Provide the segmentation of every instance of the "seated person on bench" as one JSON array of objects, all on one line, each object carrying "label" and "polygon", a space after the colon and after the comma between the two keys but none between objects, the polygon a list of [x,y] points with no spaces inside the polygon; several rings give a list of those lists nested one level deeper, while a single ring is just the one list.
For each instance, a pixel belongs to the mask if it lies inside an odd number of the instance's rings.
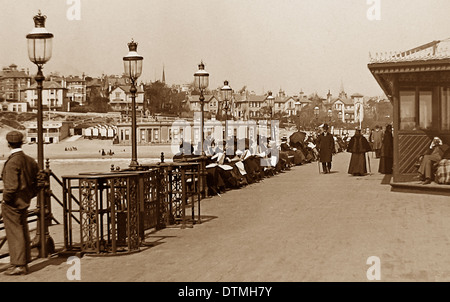
[{"label": "seated person on bench", "polygon": [[442,140],[438,137],[434,137],[429,149],[423,157],[418,172],[419,172],[420,180],[422,180],[424,185],[431,183],[434,176],[434,165],[440,161],[443,157],[444,153],[449,149],[449,145],[443,144]]}]

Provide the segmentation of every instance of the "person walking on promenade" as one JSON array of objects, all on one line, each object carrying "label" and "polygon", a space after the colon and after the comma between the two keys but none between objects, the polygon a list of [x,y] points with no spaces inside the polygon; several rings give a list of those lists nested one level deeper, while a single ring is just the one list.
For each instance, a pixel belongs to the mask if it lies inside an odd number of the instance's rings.
[{"label": "person walking on promenade", "polygon": [[322,164],[323,172],[325,174],[330,173],[332,164],[332,157],[333,151],[335,148],[335,144],[334,139],[332,134],[328,132],[328,125],[324,123],[323,128],[323,133],[318,136],[317,141],[317,147],[319,151],[319,159]]},{"label": "person walking on promenade", "polygon": [[382,146],[383,134],[382,130],[380,126],[376,125],[375,129],[376,130],[372,132],[372,140],[373,144],[372,148],[375,152],[375,154],[376,158],[380,158],[381,148]]},{"label": "person walking on promenade", "polygon": [[20,131],[12,131],[6,134],[7,145],[11,150],[11,154],[5,163],[2,172],[2,177],[4,185],[2,208],[2,213],[9,249],[11,267],[5,271],[5,275],[23,275],[28,273],[28,264],[31,260],[31,252],[30,241],[27,218],[28,208],[32,198],[37,195],[39,169],[35,160],[22,151],[23,135]]},{"label": "person walking on promenade", "polygon": [[355,134],[350,140],[347,149],[348,152],[352,153],[349,166],[348,173],[354,176],[362,176],[367,173],[366,162],[365,156],[367,152],[371,151],[370,145],[367,139],[361,134],[361,130],[358,128],[355,133]]},{"label": "person walking on promenade", "polygon": [[389,123],[386,127],[382,142],[380,154],[380,160],[378,172],[382,174],[392,174],[393,170],[393,144],[392,127]]}]

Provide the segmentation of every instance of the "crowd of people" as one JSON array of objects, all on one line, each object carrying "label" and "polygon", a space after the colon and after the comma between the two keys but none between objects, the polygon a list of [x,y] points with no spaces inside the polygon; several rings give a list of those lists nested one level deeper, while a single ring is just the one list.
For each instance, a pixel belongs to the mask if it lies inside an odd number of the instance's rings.
[{"label": "crowd of people", "polygon": [[78,150],[77,147],[73,146],[74,147],[65,147],[65,151],[77,151]]},{"label": "crowd of people", "polygon": [[103,156],[107,156],[106,155],[110,156],[114,155],[114,151],[111,150],[107,151],[103,150],[105,149],[101,149],[100,151],[99,149],[99,153]]},{"label": "crowd of people", "polygon": [[[330,133],[328,125],[323,123],[318,131],[309,133],[297,131],[288,138],[283,136],[279,145],[269,137],[258,137],[254,140],[233,138],[219,143],[210,137],[206,138],[204,152],[201,152],[200,143],[196,148],[188,142],[181,142],[179,153],[174,156],[174,161],[198,157],[200,155],[206,155],[207,188],[209,196],[220,194],[231,189],[237,189],[297,166],[319,161],[319,172],[325,174],[331,173],[333,155],[342,152],[351,152],[351,157],[347,173],[356,176],[362,176],[367,174],[366,157],[367,152],[374,151],[376,157],[380,159],[378,172],[384,174],[392,174],[393,162],[393,146],[392,125],[386,125],[384,133],[379,125],[365,137],[358,128],[353,136],[349,138],[348,133],[341,136]],[[11,153],[4,165],[1,177],[4,184],[1,216],[5,227],[10,253],[10,267],[5,271],[5,275],[23,275],[28,273],[28,264],[30,260],[30,244],[27,217],[31,199],[35,197],[45,178],[41,177],[36,161],[22,151],[23,135],[20,131],[11,131],[5,136]],[[429,184],[436,175],[436,183],[450,183],[450,148],[439,137],[435,137],[426,153],[421,156],[417,166],[420,177],[424,184]],[[103,155],[113,155],[114,151],[102,149],[98,151]],[[69,151],[77,150],[75,148],[65,148]]]},{"label": "crowd of people", "polygon": [[[234,138],[219,144],[213,139],[208,136],[205,140],[205,147],[204,152],[207,159],[206,167],[208,194],[213,195],[220,194],[228,190],[237,188],[260,181],[265,178],[287,170],[291,167],[307,164],[313,162],[319,162],[319,172],[325,174],[331,173],[333,155],[347,151],[352,153],[348,173],[355,176],[367,175],[366,158],[366,152],[372,151],[371,145],[358,128],[352,138],[347,135],[335,135],[329,132],[328,124],[322,124],[318,131],[309,133],[300,131],[293,133],[289,138],[283,137],[279,145],[269,137],[257,137],[255,141],[248,139],[240,139]],[[382,163],[379,168],[379,173],[392,174],[393,145],[392,140],[392,129],[390,125],[382,137],[379,153]],[[178,153],[172,159],[176,161],[197,157],[202,154],[200,144],[195,147],[188,142],[181,142]]]}]

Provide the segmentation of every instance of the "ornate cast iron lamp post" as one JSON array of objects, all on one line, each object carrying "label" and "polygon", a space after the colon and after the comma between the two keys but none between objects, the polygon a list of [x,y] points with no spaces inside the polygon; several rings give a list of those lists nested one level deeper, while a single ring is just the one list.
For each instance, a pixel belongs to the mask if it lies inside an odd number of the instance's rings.
[{"label": "ornate cast iron lamp post", "polygon": [[132,101],[132,121],[131,130],[132,152],[132,156],[131,160],[130,167],[134,167],[138,166],[137,157],[137,137],[136,133],[137,129],[136,114],[136,94],[137,90],[136,86],[136,82],[142,73],[143,59],[144,58],[137,53],[137,43],[132,40],[129,44],[128,42],[129,53],[124,57],[123,56],[124,70],[125,74],[130,78],[131,82],[131,86],[130,90]]},{"label": "ornate cast iron lamp post", "polygon": [[199,69],[198,71],[194,73],[195,85],[195,87],[199,89],[200,93],[200,97],[199,98],[201,106],[201,123],[200,127],[201,137],[201,154],[205,156],[204,145],[204,101],[205,99],[203,94],[205,89],[208,87],[209,83],[209,74],[208,72],[204,70],[204,66],[203,62],[202,62],[198,65]]},{"label": "ornate cast iron lamp post", "polygon": [[268,98],[267,96],[268,105],[270,112],[270,132],[271,138],[274,138],[274,133],[272,133],[274,129],[272,129],[273,112],[274,110],[275,101],[275,97],[273,97],[272,92],[268,92]]},{"label": "ornate cast iron lamp post", "polygon": [[228,130],[227,125],[228,117],[229,101],[231,101],[232,91],[231,86],[230,88],[229,83],[226,79],[226,81],[224,81],[224,85],[221,89],[222,98],[224,103],[225,115],[225,137],[224,135],[225,140],[227,139],[228,135]]},{"label": "ornate cast iron lamp post", "polygon": [[[48,31],[45,27],[46,16],[42,15],[40,11],[34,18],[35,28],[26,36],[28,47],[28,54],[30,61],[37,65],[38,71],[35,79],[37,83],[37,147],[38,166],[40,171],[40,175],[44,175],[43,125],[43,119],[42,96],[43,82],[45,78],[42,71],[44,64],[49,61],[52,55],[52,43],[54,35]],[[39,246],[40,250],[40,258],[46,258],[49,252],[53,252],[54,248],[54,244],[52,239],[49,234],[48,229],[49,219],[52,215],[45,210],[50,208],[46,196],[45,188],[41,187],[37,197],[37,207],[39,212],[38,216],[37,233],[33,243]],[[48,174],[44,182],[48,184]]]},{"label": "ornate cast iron lamp post", "polygon": [[269,92],[268,95],[267,99],[268,103],[268,106],[270,110],[270,118],[272,121],[273,117],[273,110],[275,98],[273,97],[272,92]]}]

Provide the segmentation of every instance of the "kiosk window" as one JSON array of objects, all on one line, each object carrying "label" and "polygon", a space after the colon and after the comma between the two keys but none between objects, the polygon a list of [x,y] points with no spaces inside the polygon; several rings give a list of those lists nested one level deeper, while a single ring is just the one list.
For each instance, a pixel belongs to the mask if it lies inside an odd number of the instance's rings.
[{"label": "kiosk window", "polygon": [[450,88],[446,87],[442,87],[441,90],[441,130],[450,130]]},{"label": "kiosk window", "polygon": [[432,125],[432,92],[430,91],[420,91],[419,96],[419,127],[422,129],[431,129]]},{"label": "kiosk window", "polygon": [[412,90],[408,91],[400,91],[400,130],[413,130],[416,128],[416,124],[415,120],[416,118],[415,101],[415,91]]}]

